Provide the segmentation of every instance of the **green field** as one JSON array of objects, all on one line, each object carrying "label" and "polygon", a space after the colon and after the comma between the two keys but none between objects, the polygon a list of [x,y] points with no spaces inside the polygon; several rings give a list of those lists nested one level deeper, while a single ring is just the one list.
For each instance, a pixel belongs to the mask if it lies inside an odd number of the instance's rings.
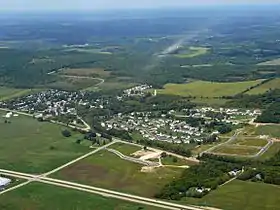
[{"label": "green field", "polygon": [[248,146],[264,147],[268,142],[266,141],[268,140],[258,138],[239,138],[231,144],[235,145]]},{"label": "green field", "polygon": [[64,75],[81,76],[85,76],[98,77],[105,78],[110,76],[110,72],[105,70],[101,68],[78,68],[76,69],[65,69],[59,72],[59,73]]},{"label": "green field", "polygon": [[0,100],[8,100],[14,98],[19,97],[23,95],[26,95],[36,90],[26,89],[20,89],[4,87],[0,87]]},{"label": "green field", "polygon": [[255,129],[255,134],[258,135],[268,135],[272,137],[279,138],[280,138],[280,125],[267,125],[265,126],[259,126],[256,128]]},{"label": "green field", "polygon": [[274,155],[280,151],[280,142],[276,142],[278,143],[273,143],[272,147],[271,145],[270,147],[263,155],[258,158],[261,160],[266,160],[273,157]]},{"label": "green field", "polygon": [[276,59],[264,62],[257,64],[260,66],[276,66],[280,65],[280,58]]},{"label": "green field", "polygon": [[98,195],[78,191],[70,189],[53,186],[39,183],[32,183],[15,190],[0,196],[0,209],[3,210],[137,210],[141,209],[146,210],[157,210],[160,208],[152,207],[148,207],[141,204],[132,203],[111,198],[102,197]]},{"label": "green field", "polygon": [[120,152],[125,155],[129,156],[138,151],[142,149],[142,147],[138,146],[140,147],[132,145],[123,143],[116,143],[112,145],[108,148],[114,149]]},{"label": "green field", "polygon": [[179,176],[183,170],[182,169],[166,168],[157,168],[152,171],[148,172],[141,172],[142,165],[141,165],[124,160],[121,159],[117,156],[107,151],[103,151],[96,154],[66,168],[61,171],[57,172],[54,176],[61,179],[79,182],[79,183],[92,185],[115,190],[134,194],[144,196],[151,197],[160,190],[163,186],[171,181],[175,178]]},{"label": "green field", "polygon": [[161,161],[163,165],[168,165],[183,166],[188,166],[197,165],[197,163],[192,161],[189,161],[184,159],[178,158],[174,158],[174,156],[168,155],[167,157],[161,158]]},{"label": "green field", "polygon": [[268,91],[271,90],[275,89],[280,88],[280,78],[275,78],[277,79],[274,79],[255,88],[254,88],[251,90],[247,92],[246,93],[246,94],[253,95],[259,94],[263,94]]},{"label": "green field", "polygon": [[[45,122],[39,122],[31,117],[21,116],[17,117],[13,117],[8,120],[12,123],[4,123],[4,119],[0,119],[0,152],[0,168],[32,173],[41,173],[46,172],[55,168],[89,151],[89,144],[85,141],[80,145],[76,144],[76,139],[82,137],[81,134],[77,134],[73,133],[72,137],[66,138],[62,136],[61,132],[64,128],[57,125]],[[0,112],[1,116],[6,113]]]},{"label": "green field", "polygon": [[233,96],[246,90],[247,89],[260,83],[263,80],[256,80],[254,81],[239,82],[229,83],[222,83],[203,81],[195,81],[190,83],[184,84],[166,84],[163,89],[158,90],[159,95],[160,94],[173,95],[186,96],[207,97],[212,98],[210,97],[232,96]]},{"label": "green field", "polygon": [[260,148],[256,147],[241,146],[231,145],[224,145],[217,148],[212,152],[214,153],[218,153],[232,155],[239,155],[241,156],[254,155],[259,152]]},{"label": "green field", "polygon": [[[206,54],[207,53],[209,49],[204,47],[188,47],[190,48],[186,48],[186,50],[182,49],[180,53],[179,51],[179,54],[175,54],[174,56],[180,58],[191,58]],[[187,52],[184,52],[185,51]]]},{"label": "green field", "polygon": [[227,210],[279,210],[280,197],[278,196],[280,192],[280,187],[278,186],[271,185],[260,183],[249,182],[245,182],[236,180],[212,192],[201,199],[197,199],[187,198],[181,203],[190,203],[198,205],[211,206]]}]

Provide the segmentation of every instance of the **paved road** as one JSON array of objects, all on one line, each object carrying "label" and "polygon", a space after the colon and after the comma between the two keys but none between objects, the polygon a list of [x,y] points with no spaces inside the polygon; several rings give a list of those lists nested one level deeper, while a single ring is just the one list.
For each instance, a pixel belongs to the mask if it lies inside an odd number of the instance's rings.
[{"label": "paved road", "polygon": [[[200,207],[189,205],[182,205],[168,202],[154,199],[147,198],[119,192],[91,186],[55,179],[39,175],[35,175],[6,170],[0,169],[0,173],[4,175],[29,180],[26,182],[21,184],[21,187],[33,181],[35,181],[47,184],[52,185],[68,188],[95,194],[98,194],[105,197],[110,197],[123,200],[147,205],[154,206],[165,209],[180,210],[201,210],[208,209],[204,207]],[[12,188],[2,192],[2,194],[12,190]]]}]

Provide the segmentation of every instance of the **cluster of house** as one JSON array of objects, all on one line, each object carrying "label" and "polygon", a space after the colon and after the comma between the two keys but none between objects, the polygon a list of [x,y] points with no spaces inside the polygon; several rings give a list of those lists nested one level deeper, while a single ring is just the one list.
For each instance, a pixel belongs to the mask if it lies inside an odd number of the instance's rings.
[{"label": "cluster of house", "polygon": [[[77,109],[76,109],[78,105],[87,105],[90,107],[96,107],[103,108],[104,104],[109,103],[100,99],[96,99],[96,97],[88,97],[85,92],[70,92],[58,90],[48,90],[37,93],[32,94],[25,96],[9,101],[4,102],[0,102],[0,107],[23,112],[34,114],[38,118],[44,116],[45,118],[49,118],[58,116],[63,115],[72,115],[77,116]],[[10,117],[14,114],[10,113],[6,113],[6,118]]]},{"label": "cluster of house", "polygon": [[[246,109],[226,108],[219,108],[205,107],[201,107],[203,108],[186,109],[182,110],[187,114],[184,116],[189,117],[211,119],[208,114],[211,113],[216,113],[222,115],[223,115],[223,119],[219,119],[222,121],[226,123],[239,124],[237,123],[243,122],[247,120],[248,121],[255,118],[260,115],[261,115],[262,111],[258,109],[252,110]],[[174,112],[172,109],[170,113]]]},{"label": "cluster of house", "polygon": [[150,89],[153,87],[150,85],[145,84],[143,85],[135,86],[135,87],[127,89],[123,91],[123,96],[144,96],[146,94],[146,90]]},{"label": "cluster of house", "polygon": [[101,126],[108,130],[114,129],[130,131],[135,131],[142,135],[143,138],[151,140],[155,140],[171,142],[176,143],[191,143],[191,141],[202,142],[203,138],[206,134],[203,128],[193,127],[189,125],[184,121],[171,119],[167,117],[164,114],[159,117],[154,118],[151,112],[134,112],[124,115],[120,114],[107,121],[101,123]]}]

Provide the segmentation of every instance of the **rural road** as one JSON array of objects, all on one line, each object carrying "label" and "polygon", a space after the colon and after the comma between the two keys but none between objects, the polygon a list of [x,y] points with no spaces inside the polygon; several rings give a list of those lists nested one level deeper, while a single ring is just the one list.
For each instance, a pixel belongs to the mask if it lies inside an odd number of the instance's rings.
[{"label": "rural road", "polygon": [[61,77],[68,78],[83,79],[88,79],[97,80],[101,81],[97,84],[93,86],[99,86],[105,82],[105,80],[101,78],[94,77],[84,76],[78,76],[64,75],[58,75]]},{"label": "rural road", "polygon": [[28,184],[33,181],[34,181],[51,185],[68,188],[86,192],[101,195],[101,196],[114,198],[146,205],[153,206],[165,209],[178,210],[205,210],[210,208],[205,207],[201,207],[189,205],[182,205],[154,199],[147,198],[119,192],[91,186],[55,179],[39,175],[35,175],[13,171],[5,170],[0,168],[0,173],[4,175],[22,179],[27,179],[28,181],[23,183],[19,185],[1,192],[3,194],[12,190]]}]

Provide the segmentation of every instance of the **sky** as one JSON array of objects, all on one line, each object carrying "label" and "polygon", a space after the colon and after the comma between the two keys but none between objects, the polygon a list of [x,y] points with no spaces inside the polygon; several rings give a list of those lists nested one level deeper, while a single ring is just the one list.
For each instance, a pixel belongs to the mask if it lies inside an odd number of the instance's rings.
[{"label": "sky", "polygon": [[194,6],[211,5],[213,6],[223,4],[223,5],[246,4],[261,4],[276,3],[280,3],[280,0],[0,0],[0,10],[19,10],[23,11],[48,10],[104,10],[138,8],[140,9],[145,8],[154,8],[187,7]]}]

